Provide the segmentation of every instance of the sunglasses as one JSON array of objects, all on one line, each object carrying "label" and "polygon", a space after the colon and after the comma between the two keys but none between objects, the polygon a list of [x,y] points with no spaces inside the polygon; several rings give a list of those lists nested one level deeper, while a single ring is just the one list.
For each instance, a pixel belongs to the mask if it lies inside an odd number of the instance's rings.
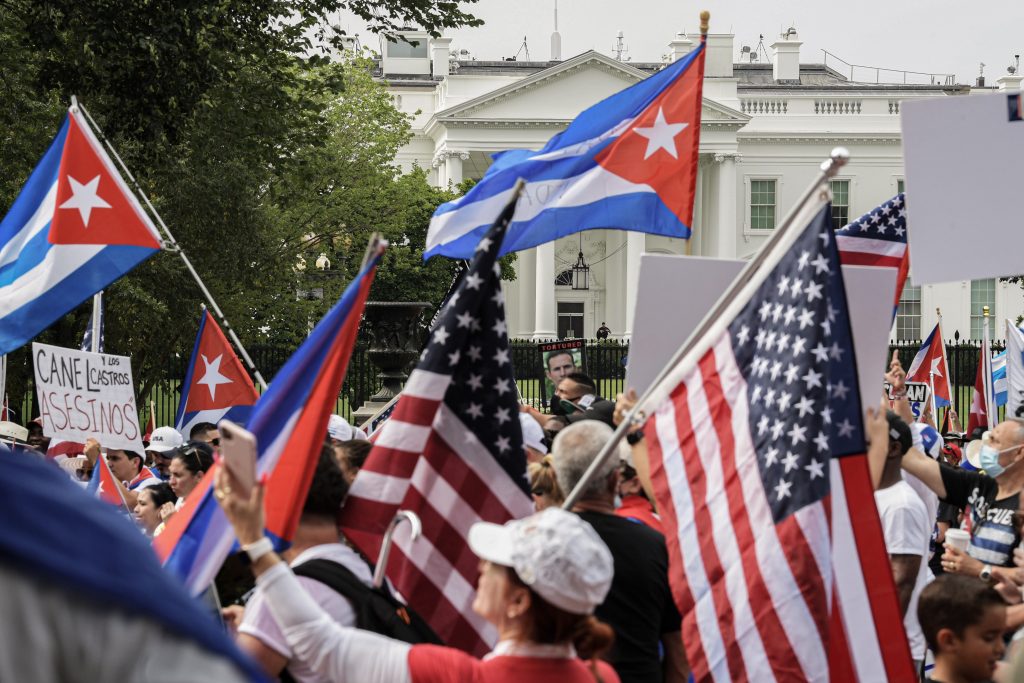
[{"label": "sunglasses", "polygon": [[199,453],[198,449],[193,446],[187,446],[178,450],[176,457],[179,457],[183,459],[191,456],[195,459],[195,463],[197,467],[197,470],[202,471],[203,469],[201,460],[198,454]]},{"label": "sunglasses", "polygon": [[540,487],[536,487],[531,489],[531,496],[542,497],[550,494],[550,491]]}]

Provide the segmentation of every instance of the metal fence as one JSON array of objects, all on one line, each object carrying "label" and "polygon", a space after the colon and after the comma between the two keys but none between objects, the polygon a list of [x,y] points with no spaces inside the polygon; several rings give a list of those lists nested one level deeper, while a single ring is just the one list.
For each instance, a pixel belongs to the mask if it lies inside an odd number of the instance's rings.
[{"label": "metal fence", "polygon": [[[612,399],[624,389],[626,366],[629,350],[628,343],[611,340],[585,340],[582,370],[597,382],[600,395]],[[546,407],[551,397],[545,378],[545,369],[537,341],[511,340],[513,367],[521,401],[539,407]],[[369,360],[367,343],[359,342],[354,348],[344,384],[337,401],[336,412],[348,418],[379,388],[378,370]],[[946,347],[956,410],[966,428],[980,349],[980,341],[948,341]],[[173,424],[180,399],[180,386],[186,370],[188,358],[178,358],[169,363],[163,378],[154,385],[147,396],[139,401],[141,420],[148,420],[150,401],[155,408],[157,425]],[[267,347],[256,347],[250,350],[254,362],[269,382],[284,365],[294,349]],[[11,404],[19,416],[38,415],[32,386],[23,397],[12,397]],[[897,350],[904,368],[908,368],[921,343],[917,341],[901,341],[890,344],[890,352]],[[993,351],[1002,351],[1002,342],[993,343]],[[1003,418],[1000,407],[999,418]],[[884,369],[879,367],[880,376]]]}]

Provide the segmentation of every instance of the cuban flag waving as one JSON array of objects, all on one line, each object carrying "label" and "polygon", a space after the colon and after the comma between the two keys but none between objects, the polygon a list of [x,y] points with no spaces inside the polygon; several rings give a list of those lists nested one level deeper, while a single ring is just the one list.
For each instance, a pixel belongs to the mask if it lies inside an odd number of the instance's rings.
[{"label": "cuban flag waving", "polygon": [[6,354],[31,340],[56,320],[157,252],[162,244],[155,227],[125,183],[79,110],[73,105],[54,140],[0,224],[0,355]]},{"label": "cuban flag waving", "polygon": [[251,380],[221,329],[208,310],[204,307],[195,344],[186,374],[175,420],[175,429],[187,438],[193,425],[204,422],[216,424],[220,419],[227,419],[239,424],[245,424],[259,396]]},{"label": "cuban flag waving", "polygon": [[912,362],[907,374],[907,381],[920,382],[931,385],[934,380],[933,390],[935,398],[936,407],[950,406],[952,393],[950,388],[948,366],[946,359],[945,347],[941,334],[940,323],[937,323],[928,337],[923,343]]},{"label": "cuban flag waving", "polygon": [[[337,303],[277,374],[252,411],[247,427],[256,437],[258,446],[258,475],[269,477],[265,499],[267,532],[279,550],[287,547],[294,533],[327,432],[328,419],[334,410],[355,341],[363,309],[385,244],[379,241],[371,257]],[[178,576],[195,595],[209,585],[236,541],[228,522],[213,496],[213,481],[220,464],[215,464],[189,496],[183,508],[167,522],[166,528],[154,541],[154,548],[165,567]]]},{"label": "cuban flag waving", "polygon": [[694,51],[659,72],[585,110],[562,132],[556,135],[539,151],[517,150],[498,153],[482,179],[463,197],[438,207],[430,223],[424,259],[437,255],[469,260],[503,208],[510,202],[518,178],[526,181],[499,255],[530,248],[572,233],[594,228],[615,228],[683,238],[690,236],[697,170],[705,47],[704,38]]}]

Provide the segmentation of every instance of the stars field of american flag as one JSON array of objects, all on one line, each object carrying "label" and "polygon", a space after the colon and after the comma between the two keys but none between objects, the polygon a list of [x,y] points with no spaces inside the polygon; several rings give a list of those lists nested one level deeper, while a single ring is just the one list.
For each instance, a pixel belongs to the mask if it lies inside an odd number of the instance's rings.
[{"label": "stars field of american flag", "polygon": [[798,215],[793,239],[775,244],[762,267],[698,343],[654,391],[645,428],[656,495],[666,528],[673,593],[683,618],[683,639],[696,681],[915,680],[868,476],[856,367],[842,275],[827,201],[820,197]]},{"label": "stars field of american flag", "polygon": [[475,595],[478,560],[467,545],[468,528],[478,520],[500,523],[530,514],[533,510],[527,487],[517,391],[512,370],[497,256],[515,205],[513,199],[478,246],[474,259],[431,329],[419,363],[408,380],[394,412],[378,434],[372,450],[351,489],[340,522],[347,538],[371,558],[377,558],[383,532],[398,509],[416,511],[423,523],[423,536],[411,543],[406,526],[399,526],[387,568],[388,578],[447,644],[482,656],[496,642],[496,629],[470,609]]},{"label": "stars field of american flag", "polygon": [[841,263],[845,265],[884,267],[897,269],[896,289],[894,303],[894,317],[909,270],[909,254],[907,248],[907,207],[904,193],[901,193],[835,232]]}]

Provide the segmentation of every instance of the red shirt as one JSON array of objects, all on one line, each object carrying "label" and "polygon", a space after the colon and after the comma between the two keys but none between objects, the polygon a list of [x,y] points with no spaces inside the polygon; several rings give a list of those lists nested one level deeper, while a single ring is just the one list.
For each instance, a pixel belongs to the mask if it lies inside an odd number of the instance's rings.
[{"label": "red shirt", "polygon": [[623,498],[621,506],[614,512],[618,516],[638,521],[664,535],[664,529],[651,504],[646,498],[640,495],[628,495]]},{"label": "red shirt", "polygon": [[409,652],[408,663],[412,683],[594,683],[599,680],[603,683],[619,683],[619,678],[610,665],[602,661],[597,662],[598,679],[595,675],[590,663],[576,659],[511,656],[503,655],[480,660],[467,653],[451,648],[429,645],[414,645]]}]

